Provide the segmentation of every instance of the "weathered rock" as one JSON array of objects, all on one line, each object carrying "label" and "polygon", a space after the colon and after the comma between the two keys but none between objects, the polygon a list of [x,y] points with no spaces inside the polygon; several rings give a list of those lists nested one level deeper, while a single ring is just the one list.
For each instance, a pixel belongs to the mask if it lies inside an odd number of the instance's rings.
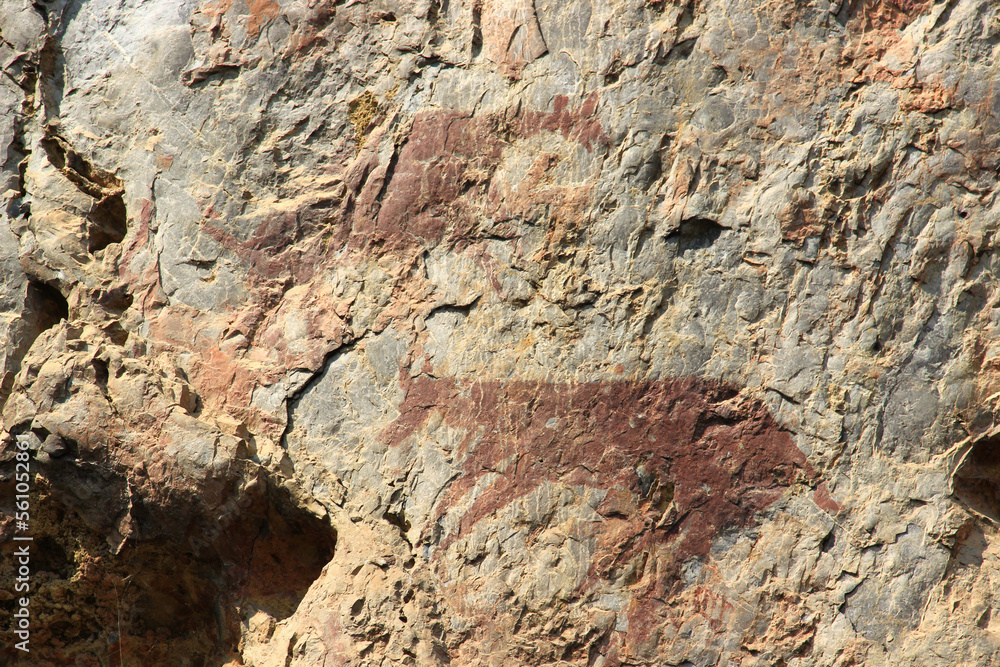
[{"label": "weathered rock", "polygon": [[32,469],[32,664],[465,665],[984,665],[1000,660],[997,431],[997,130],[994,53],[1000,34],[997,8],[985,0],[929,1],[457,0],[187,0],[182,3],[0,0],[0,488],[0,608],[14,610],[15,453],[22,442]]}]

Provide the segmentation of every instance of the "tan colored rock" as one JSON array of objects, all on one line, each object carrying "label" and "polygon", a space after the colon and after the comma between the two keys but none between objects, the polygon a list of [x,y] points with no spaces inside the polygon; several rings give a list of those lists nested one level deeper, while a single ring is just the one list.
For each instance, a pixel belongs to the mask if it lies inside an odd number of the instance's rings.
[{"label": "tan colored rock", "polygon": [[[997,461],[997,157],[993,51],[1000,29],[993,3],[590,0],[199,1],[186,4],[60,0],[40,5],[0,1],[0,519],[0,606],[13,610],[16,456],[28,451],[32,474],[32,659],[62,664],[395,665],[989,665],[998,661]],[[2,662],[23,658],[5,641]]]}]

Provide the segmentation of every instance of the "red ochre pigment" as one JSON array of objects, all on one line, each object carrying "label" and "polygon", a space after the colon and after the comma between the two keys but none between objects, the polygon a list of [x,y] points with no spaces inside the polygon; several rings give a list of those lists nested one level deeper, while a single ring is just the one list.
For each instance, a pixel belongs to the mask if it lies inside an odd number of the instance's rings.
[{"label": "red ochre pigment", "polygon": [[388,443],[399,443],[419,430],[436,412],[448,426],[464,430],[465,436],[453,454],[465,473],[450,486],[438,511],[442,514],[467,493],[484,473],[497,472],[501,475],[467,510],[457,531],[446,537],[443,547],[510,502],[531,492],[545,480],[605,489],[609,492],[597,511],[608,520],[601,531],[599,550],[611,558],[596,558],[593,575],[601,577],[653,545],[669,544],[674,566],[688,558],[707,555],[714,537],[722,530],[751,526],[755,516],[797,483],[816,488],[815,501],[826,512],[839,509],[803,455],[761,402],[741,394],[736,387],[722,382],[690,378],[647,382],[600,382],[573,384],[515,381],[474,381],[420,377],[403,380],[407,391],[398,420],[384,433]]},{"label": "red ochre pigment", "polygon": [[[415,114],[403,141],[396,149],[391,159],[383,163],[377,149],[387,128],[374,129],[364,149],[350,165],[343,165],[343,194],[317,197],[296,210],[277,211],[264,217],[246,241],[239,241],[216,220],[217,215],[207,210],[202,230],[250,265],[250,284],[291,277],[297,285],[311,280],[319,266],[341,260],[330,255],[346,247],[370,258],[387,255],[405,257],[422,248],[444,242],[458,247],[478,240],[486,206],[488,217],[503,219],[505,205],[491,189],[492,177],[502,160],[503,148],[543,132],[552,132],[591,151],[610,143],[595,115],[599,99],[595,93],[573,106],[565,96],[557,96],[552,111],[535,111],[518,105],[500,112],[479,117],[449,110]],[[522,186],[525,191],[539,187],[538,176]],[[546,202],[559,195],[545,191]]]}]

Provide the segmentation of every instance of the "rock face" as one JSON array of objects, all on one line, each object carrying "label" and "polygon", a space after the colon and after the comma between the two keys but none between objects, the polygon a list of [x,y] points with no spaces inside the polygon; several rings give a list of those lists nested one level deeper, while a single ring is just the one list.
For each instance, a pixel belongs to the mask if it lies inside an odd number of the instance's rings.
[{"label": "rock face", "polygon": [[[1000,427],[1000,285],[998,171],[1000,10],[990,0],[218,0],[0,0],[0,410],[0,600],[4,664],[325,666],[486,665],[987,665],[1000,663]],[[31,656],[13,648],[16,456],[31,452]]]}]

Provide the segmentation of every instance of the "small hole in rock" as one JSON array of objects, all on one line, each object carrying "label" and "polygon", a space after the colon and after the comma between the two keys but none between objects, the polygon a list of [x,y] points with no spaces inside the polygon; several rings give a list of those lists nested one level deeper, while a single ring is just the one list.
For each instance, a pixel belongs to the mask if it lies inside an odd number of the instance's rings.
[{"label": "small hole in rock", "polygon": [[836,543],[835,531],[831,529],[827,536],[823,540],[821,544],[821,552],[826,553],[832,550]]},{"label": "small hole in rock", "polygon": [[38,572],[46,572],[58,574],[62,578],[69,578],[74,572],[73,564],[62,545],[50,536],[41,536],[35,543],[37,549],[32,560],[33,569]]},{"label": "small hole in rock", "polygon": [[700,217],[694,217],[681,222],[679,233],[679,249],[682,254],[686,254],[690,251],[694,251],[711,247],[725,229],[712,219]]},{"label": "small hole in rock", "polygon": [[107,361],[96,358],[91,361],[95,375],[95,379],[99,387],[106,393],[109,377],[109,369]]},{"label": "small hole in rock", "polygon": [[956,472],[953,481],[954,495],[964,504],[975,512],[995,522],[1000,524],[1000,438],[988,438],[975,442]]},{"label": "small hole in rock", "polygon": [[93,254],[105,248],[112,243],[120,243],[124,238],[127,232],[127,211],[121,194],[114,194],[106,197],[94,205],[88,217],[88,251]]},{"label": "small hole in rock", "polygon": [[129,334],[116,320],[111,322],[102,329],[116,345],[123,346],[127,342]]},{"label": "small hole in rock", "polygon": [[64,319],[68,319],[69,313],[68,302],[58,289],[40,281],[29,280],[27,291],[26,309],[35,320],[36,336],[46,330],[57,324]]},{"label": "small hole in rock", "polygon": [[114,288],[100,293],[97,299],[99,304],[109,311],[116,314],[121,314],[131,306],[133,302],[133,296],[127,292],[127,286],[118,286]]}]

